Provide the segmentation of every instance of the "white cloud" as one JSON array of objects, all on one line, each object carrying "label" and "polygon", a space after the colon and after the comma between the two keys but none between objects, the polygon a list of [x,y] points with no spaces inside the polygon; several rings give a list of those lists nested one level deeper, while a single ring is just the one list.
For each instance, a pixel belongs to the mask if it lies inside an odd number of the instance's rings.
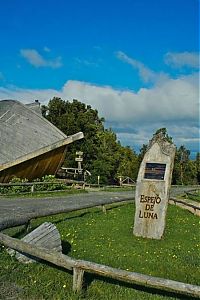
[{"label": "white cloud", "polygon": [[[154,86],[150,88],[142,88],[136,92],[129,90],[118,90],[108,86],[99,86],[85,82],[75,81],[70,80],[66,82],[61,90],[47,89],[49,90],[41,90],[21,89],[16,87],[0,88],[0,99],[17,99],[25,103],[34,101],[36,98],[42,103],[46,103],[55,96],[67,100],[77,99],[92,106],[99,111],[99,115],[105,118],[108,125],[113,127],[118,137],[124,145],[131,145],[138,149],[151,138],[152,134],[159,128],[166,127],[169,133],[173,138],[177,146],[183,144],[190,149],[198,152],[198,147],[199,135],[198,137],[199,105],[198,101],[199,95],[198,73],[182,76],[175,79],[170,78],[167,74],[157,73],[149,69],[141,62],[129,57],[124,52],[117,52],[116,54],[119,59],[129,64],[138,70],[143,81],[148,82],[153,82]],[[60,61],[56,61],[45,60],[35,49],[24,49],[20,52],[29,62],[35,66],[45,66],[58,67]],[[193,56],[186,52],[182,53],[167,53],[166,60],[170,64],[178,66],[189,65],[193,67],[196,63]],[[89,61],[84,61],[77,58],[77,63],[88,65]]]},{"label": "white cloud", "polygon": [[153,133],[159,128],[166,127],[170,136],[172,136],[173,140],[177,147],[184,145],[188,149],[189,149],[193,152],[199,151],[199,130],[197,126],[192,126],[189,124],[177,124],[173,122],[168,123],[162,122],[151,124],[141,124],[141,126],[136,126],[132,128],[132,133],[130,127],[128,132],[117,132],[117,128],[115,128],[115,131],[119,140],[121,141],[123,145],[131,145],[134,149],[138,150],[152,138]]},{"label": "white cloud", "polygon": [[143,63],[128,56],[123,52],[122,51],[118,51],[117,53],[116,51],[116,57],[121,60],[129,64],[133,67],[139,71],[139,74],[141,78],[144,82],[154,82],[157,77],[157,74],[153,71],[146,67]]},{"label": "white cloud", "polygon": [[60,97],[61,95],[62,94],[58,91],[51,89],[46,89],[42,90],[36,89],[24,89],[13,86],[10,86],[6,88],[2,87],[0,87],[0,100],[10,99],[17,100],[23,103],[30,103],[37,99],[43,104],[47,104],[48,101],[53,97]]},{"label": "white cloud", "polygon": [[62,64],[61,57],[57,57],[53,59],[45,59],[37,50],[33,49],[21,49],[20,52],[21,56],[25,58],[30,64],[36,67],[43,67],[58,68],[62,66]]},{"label": "white cloud", "polygon": [[198,113],[199,109],[198,96],[199,98],[198,81],[198,73],[186,76],[182,76],[177,79],[167,79],[151,88],[141,88],[137,93],[129,90],[123,91],[115,89],[109,86],[98,86],[84,82],[76,81],[67,81],[61,90],[49,89],[45,90],[21,89],[16,87],[0,88],[0,99],[16,99],[25,103],[31,102],[37,99],[42,103],[46,103],[55,96],[67,100],[77,99],[92,106],[99,111],[100,116],[105,117],[106,121],[112,126],[123,144],[131,145],[137,148],[148,142],[154,132],[159,128],[166,127],[177,145],[183,144],[189,147],[188,149],[196,149],[198,151],[198,125],[199,118]]},{"label": "white cloud", "polygon": [[175,80],[171,79],[150,89],[142,88],[136,93],[129,91],[122,91],[114,89],[108,86],[101,87],[78,81],[69,81],[63,86],[62,93],[65,99],[71,99],[76,98],[88,103],[97,108],[101,115],[105,117],[107,121],[125,123],[144,123],[155,122],[159,120],[166,121],[172,120],[178,122],[186,119],[192,121],[197,114],[198,108],[198,81],[195,75],[183,77]]},{"label": "white cloud", "polygon": [[171,66],[171,67],[178,68],[186,67],[197,68],[198,70],[199,66],[199,55],[198,53],[190,52],[184,52],[178,53],[168,52],[165,56],[165,63]]},{"label": "white cloud", "polygon": [[100,65],[96,62],[90,61],[85,59],[81,59],[77,57],[74,59],[77,64],[82,65],[88,67],[97,67]]}]

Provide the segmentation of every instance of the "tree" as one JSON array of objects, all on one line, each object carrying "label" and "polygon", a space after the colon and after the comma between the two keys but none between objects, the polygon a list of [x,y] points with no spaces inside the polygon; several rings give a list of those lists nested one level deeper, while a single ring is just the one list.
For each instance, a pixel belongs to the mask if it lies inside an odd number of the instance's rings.
[{"label": "tree", "polygon": [[116,134],[110,129],[104,129],[103,131],[99,131],[98,133],[98,137],[100,142],[97,152],[97,158],[93,161],[92,166],[92,175],[93,173],[91,180],[96,181],[97,176],[100,176],[100,182],[106,184],[113,184],[115,181],[116,174],[119,163],[120,157],[120,151],[121,147],[120,143],[117,142]]},{"label": "tree", "polygon": [[139,167],[139,163],[138,156],[131,148],[127,146],[128,147],[121,147],[120,152],[120,156],[119,165],[117,171],[117,177],[121,176],[124,177],[129,177],[135,181],[136,181]]},{"label": "tree", "polygon": [[172,180],[173,184],[180,184],[182,185],[187,184],[191,175],[190,173],[191,169],[192,166],[189,163],[189,159],[190,151],[185,148],[186,147],[182,145],[176,150],[174,166],[173,178]]},{"label": "tree", "polygon": [[42,114],[52,123],[67,135],[71,135],[80,131],[84,132],[84,139],[71,144],[67,147],[67,155],[64,164],[65,167],[77,167],[75,160],[76,151],[83,151],[83,168],[88,170],[92,173],[90,180],[93,184],[97,182],[97,176],[100,176],[100,182],[106,184],[115,182],[119,170],[129,170],[127,176],[131,175],[130,177],[135,176],[137,170],[136,155],[130,148],[129,150],[121,146],[117,139],[116,134],[110,129],[104,129],[104,119],[98,116],[98,111],[83,103],[74,99],[73,102],[65,101],[60,98],[54,97],[47,106],[42,106]]},{"label": "tree", "polygon": [[147,144],[143,144],[143,145],[140,149],[140,154],[139,152],[138,159],[139,163],[141,163],[148,148],[148,145]]},{"label": "tree", "polygon": [[[143,144],[138,155],[131,148],[122,146],[117,140],[116,134],[110,129],[104,129],[104,118],[100,118],[96,109],[92,109],[92,107],[74,99],[72,102],[61,100],[63,99],[55,97],[50,100],[47,106],[42,106],[42,115],[67,135],[71,135],[81,131],[84,133],[84,139],[80,140],[75,143],[68,145],[66,158],[64,164],[65,167],[77,167],[77,163],[75,161],[76,151],[83,151],[83,168],[89,170],[92,174],[90,181],[97,184],[97,176],[100,176],[100,182],[106,184],[116,182],[118,176],[126,176],[136,180],[139,166],[148,148],[148,144]],[[199,152],[197,156],[196,161],[192,162],[189,159],[190,152],[183,145],[176,151],[173,178],[173,184],[183,184],[200,182]],[[152,137],[155,138],[159,135],[162,135],[168,142],[172,143],[172,137],[169,136],[166,128],[159,128]]]},{"label": "tree", "polygon": [[196,171],[197,175],[196,173],[197,183],[200,184],[200,152],[198,152],[196,156],[195,165],[196,163]]},{"label": "tree", "polygon": [[93,160],[95,160],[97,156],[98,147],[100,142],[98,136],[96,132],[103,131],[104,127],[103,124],[104,120],[103,118],[99,118],[97,110],[93,110],[90,106],[80,102],[74,99],[73,102],[65,101],[59,98],[54,97],[49,103],[47,107],[43,107],[43,112],[45,112],[45,117],[63,132],[67,135],[71,135],[81,131],[84,133],[84,140],[77,141],[76,143],[68,146],[68,153],[64,165],[67,167],[76,167],[75,159],[75,155],[76,151],[80,150],[84,152],[84,168],[90,170],[91,165]]}]

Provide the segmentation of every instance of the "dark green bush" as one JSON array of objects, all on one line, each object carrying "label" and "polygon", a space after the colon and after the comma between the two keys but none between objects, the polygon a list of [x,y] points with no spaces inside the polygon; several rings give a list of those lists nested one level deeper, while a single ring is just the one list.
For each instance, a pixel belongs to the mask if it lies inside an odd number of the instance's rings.
[{"label": "dark green bush", "polygon": [[[63,190],[67,189],[67,186],[61,182],[57,179],[56,179],[54,175],[47,175],[43,177],[41,178],[43,179],[36,179],[32,182],[38,183],[36,182],[42,182],[46,184],[39,184],[34,186],[34,191],[54,191]],[[0,195],[7,195],[16,194],[27,193],[31,192],[31,185],[23,186],[18,185],[16,186],[1,186],[0,189]],[[8,183],[26,183],[29,181],[26,179],[22,179],[15,177]]]},{"label": "dark green bush", "polygon": [[33,181],[36,182],[43,182],[47,184],[39,185],[35,185],[34,191],[50,191],[61,190],[65,190],[67,188],[66,185],[61,182],[57,179],[56,179],[54,175],[46,175],[41,179],[37,179]]}]

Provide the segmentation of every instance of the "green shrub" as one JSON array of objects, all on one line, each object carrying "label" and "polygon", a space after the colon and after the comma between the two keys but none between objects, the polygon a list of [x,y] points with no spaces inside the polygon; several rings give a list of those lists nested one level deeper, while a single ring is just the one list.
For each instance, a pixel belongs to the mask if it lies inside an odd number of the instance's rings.
[{"label": "green shrub", "polygon": [[[0,194],[16,194],[25,193],[30,191],[30,186],[22,186],[18,185],[20,186],[7,186],[3,187],[5,186],[0,187]],[[16,184],[19,183],[25,183],[29,181],[26,179],[22,179],[15,177],[13,177],[9,183],[13,184],[16,183]]]},{"label": "green shrub", "polygon": [[[43,177],[40,179],[38,178],[32,181],[36,183],[39,182],[43,182],[47,184],[35,185],[34,187],[34,191],[51,191],[66,190],[67,188],[67,186],[61,182],[57,179],[56,179],[54,175],[47,175]],[[24,186],[16,185],[18,186],[1,186],[0,189],[0,195],[8,195],[15,194],[28,193],[31,191],[31,187],[30,185]],[[22,179],[15,177],[13,177],[11,181],[8,183],[25,183],[29,181],[26,179]]]},{"label": "green shrub", "polygon": [[47,184],[41,185],[36,185],[35,187],[35,191],[50,191],[61,190],[65,190],[67,188],[66,185],[61,182],[57,179],[56,179],[54,175],[46,175],[40,180],[41,179],[37,179],[33,182],[43,182]]}]

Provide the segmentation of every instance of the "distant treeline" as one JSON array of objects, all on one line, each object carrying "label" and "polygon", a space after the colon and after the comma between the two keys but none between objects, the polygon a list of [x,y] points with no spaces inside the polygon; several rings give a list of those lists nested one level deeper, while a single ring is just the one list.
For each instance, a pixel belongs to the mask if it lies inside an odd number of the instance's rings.
[{"label": "distant treeline", "polygon": [[[113,184],[119,182],[119,176],[129,177],[136,181],[138,171],[140,164],[147,149],[147,145],[143,145],[138,155],[130,146],[125,147],[121,145],[112,129],[105,129],[104,124],[104,118],[100,118],[96,109],[77,100],[73,100],[73,102],[65,101],[56,97],[49,101],[47,106],[42,105],[42,115],[67,135],[71,135],[80,131],[84,133],[85,138],[70,145],[68,147],[67,155],[64,164],[65,167],[77,167],[77,163],[75,161],[76,151],[83,151],[83,168],[90,171],[92,175],[87,179],[92,183],[97,183],[97,177],[100,176],[100,184]],[[176,149],[175,164],[173,174],[172,184],[196,184],[200,183],[200,153],[198,153],[195,160],[190,160],[190,151],[186,149],[184,145],[183,145]],[[162,131],[166,138],[170,141],[172,141],[172,137],[168,136],[166,128],[159,128],[156,132]]]}]

